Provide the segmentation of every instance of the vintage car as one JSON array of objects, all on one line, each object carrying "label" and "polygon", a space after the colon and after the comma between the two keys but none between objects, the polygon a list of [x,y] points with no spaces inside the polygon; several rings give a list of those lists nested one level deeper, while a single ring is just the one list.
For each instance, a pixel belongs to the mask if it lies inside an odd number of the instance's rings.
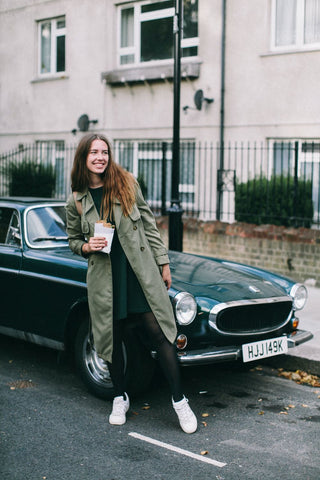
[{"label": "vintage car", "polygon": [[[96,354],[90,329],[86,284],[87,261],[71,252],[68,245],[65,224],[65,207],[62,201],[29,198],[0,198],[0,268],[1,292],[0,333],[29,341],[44,346],[72,353],[81,378],[92,393],[103,398],[111,398],[113,389],[106,363]],[[307,288],[288,279],[263,270],[225,260],[211,258],[170,251],[170,256],[173,284],[169,291],[178,329],[176,345],[179,360],[182,365],[210,364],[219,361],[233,361],[248,362],[286,353],[287,349],[311,339],[312,333],[297,329],[299,321],[295,313],[304,306],[307,296]],[[153,374],[156,354],[145,345],[137,322],[130,322],[125,335],[124,346],[126,357],[126,378],[128,391],[135,394],[150,385]]]}]

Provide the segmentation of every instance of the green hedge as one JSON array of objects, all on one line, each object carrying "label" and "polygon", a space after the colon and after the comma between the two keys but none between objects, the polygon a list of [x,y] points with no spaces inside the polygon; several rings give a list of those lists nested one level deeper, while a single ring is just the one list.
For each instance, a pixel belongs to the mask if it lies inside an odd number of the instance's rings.
[{"label": "green hedge", "polygon": [[298,180],[295,187],[294,177],[274,176],[269,179],[262,177],[252,179],[245,183],[237,183],[235,195],[235,217],[237,221],[258,224],[269,224],[298,227],[302,226],[310,228],[313,216],[312,185],[312,181]]},{"label": "green hedge", "polygon": [[52,165],[43,165],[31,160],[27,160],[22,163],[10,163],[8,172],[9,180],[9,192],[10,196],[26,196],[51,198],[54,196],[56,180],[56,175]]}]

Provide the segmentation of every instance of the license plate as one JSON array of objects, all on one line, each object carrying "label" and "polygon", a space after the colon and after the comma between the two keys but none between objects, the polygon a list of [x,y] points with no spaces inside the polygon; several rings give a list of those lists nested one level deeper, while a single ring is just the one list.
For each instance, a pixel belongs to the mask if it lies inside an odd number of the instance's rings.
[{"label": "license plate", "polygon": [[243,362],[248,362],[265,358],[278,355],[287,353],[288,347],[287,337],[284,336],[255,342],[242,345]]}]

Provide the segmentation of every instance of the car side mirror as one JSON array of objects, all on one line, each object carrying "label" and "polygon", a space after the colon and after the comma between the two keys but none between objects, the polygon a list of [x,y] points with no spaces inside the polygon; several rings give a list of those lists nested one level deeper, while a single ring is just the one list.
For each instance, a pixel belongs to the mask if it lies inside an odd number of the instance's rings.
[{"label": "car side mirror", "polygon": [[20,246],[21,244],[21,236],[19,228],[11,226],[10,227],[7,236],[6,243],[10,245],[16,245]]}]

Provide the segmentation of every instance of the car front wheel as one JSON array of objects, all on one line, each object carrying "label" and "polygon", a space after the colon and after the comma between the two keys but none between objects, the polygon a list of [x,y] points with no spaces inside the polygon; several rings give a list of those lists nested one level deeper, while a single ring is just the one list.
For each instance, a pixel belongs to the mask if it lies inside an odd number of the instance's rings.
[{"label": "car front wheel", "polygon": [[[89,331],[89,321],[83,321],[80,325],[76,335],[74,353],[77,370],[82,380],[90,392],[96,396],[105,399],[112,399],[114,395],[114,390],[107,363],[99,357],[94,347],[92,336]],[[138,336],[133,329],[127,329],[124,340],[123,345],[125,364],[125,388],[129,395],[136,395],[149,388],[153,377],[155,366],[150,354],[139,340]]]}]

